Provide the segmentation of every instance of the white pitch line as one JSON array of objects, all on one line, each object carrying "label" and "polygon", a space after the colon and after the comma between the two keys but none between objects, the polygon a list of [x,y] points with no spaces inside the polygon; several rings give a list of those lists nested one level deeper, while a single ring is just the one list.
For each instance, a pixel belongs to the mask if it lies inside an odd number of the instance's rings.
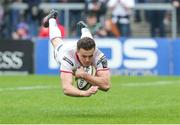
[{"label": "white pitch line", "polygon": [[158,86],[172,84],[180,84],[180,81],[154,81],[156,82],[151,81],[153,82],[149,82],[141,83],[143,82],[139,83],[135,82],[130,83],[126,83],[120,84],[121,86],[130,87],[138,87],[151,86]]},{"label": "white pitch line", "polygon": [[[166,85],[171,84],[180,84],[180,83],[179,79],[178,81],[158,81],[152,82],[154,81],[150,82],[146,82],[144,83],[140,82],[142,83],[134,82],[124,83],[120,84],[120,86],[127,87],[139,87],[154,86]],[[20,91],[24,90],[28,90],[43,89],[57,89],[61,88],[57,86],[45,85],[37,85],[35,86],[22,86],[16,87],[4,88],[0,88],[0,92],[5,91],[15,91],[20,90],[18,91],[22,90]],[[117,84],[119,84],[118,82]]]},{"label": "white pitch line", "polygon": [[35,86],[22,86],[18,87],[4,88],[0,88],[0,92],[5,91],[9,91],[22,90],[28,90],[41,89],[52,89],[59,88],[57,86],[43,85],[37,85]]}]

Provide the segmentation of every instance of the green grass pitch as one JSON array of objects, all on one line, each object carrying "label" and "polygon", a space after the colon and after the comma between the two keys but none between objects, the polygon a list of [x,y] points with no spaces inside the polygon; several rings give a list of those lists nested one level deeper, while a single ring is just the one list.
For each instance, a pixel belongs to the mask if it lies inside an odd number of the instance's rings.
[{"label": "green grass pitch", "polygon": [[106,124],[111,124],[115,123],[119,124],[134,123],[142,124],[147,123],[155,123],[159,124],[170,123],[180,123],[180,77],[168,77],[138,76],[140,77],[116,76],[112,77],[112,85],[111,89],[107,92],[99,91],[97,94],[87,98],[73,97],[69,97],[64,95],[61,88],[60,82],[60,78],[57,76],[42,76],[30,75],[28,76],[0,76],[0,124],[9,123],[13,123],[20,124],[18,123],[30,124],[39,123],[46,124],[44,123],[53,124],[59,124],[64,123],[69,124],[73,123],[82,124],[84,123],[95,124],[101,123]]}]

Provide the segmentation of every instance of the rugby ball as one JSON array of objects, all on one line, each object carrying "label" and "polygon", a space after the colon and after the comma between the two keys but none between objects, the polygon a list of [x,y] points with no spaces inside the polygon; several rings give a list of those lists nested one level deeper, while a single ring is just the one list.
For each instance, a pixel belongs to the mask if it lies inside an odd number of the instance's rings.
[{"label": "rugby ball", "polygon": [[[76,84],[78,89],[82,90],[86,90],[90,88],[91,86],[92,85],[83,79],[81,78],[75,78]],[[89,66],[87,67],[83,67],[84,71],[91,75],[95,76],[96,71],[94,67],[95,66]]]}]

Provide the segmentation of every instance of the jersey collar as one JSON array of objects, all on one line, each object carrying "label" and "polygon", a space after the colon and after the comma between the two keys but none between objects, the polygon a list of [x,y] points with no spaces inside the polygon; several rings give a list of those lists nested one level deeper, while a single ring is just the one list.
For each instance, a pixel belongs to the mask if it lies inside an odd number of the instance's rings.
[{"label": "jersey collar", "polygon": [[81,66],[82,64],[79,59],[79,57],[76,51],[75,55],[77,60],[80,64]]}]

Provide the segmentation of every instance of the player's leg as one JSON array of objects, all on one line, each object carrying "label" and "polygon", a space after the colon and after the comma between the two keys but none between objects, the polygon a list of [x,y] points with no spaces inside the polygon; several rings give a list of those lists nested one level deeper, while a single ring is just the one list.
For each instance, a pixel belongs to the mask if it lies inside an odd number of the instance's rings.
[{"label": "player's leg", "polygon": [[88,30],[88,26],[82,21],[79,21],[77,24],[77,25],[81,30],[81,38],[88,37],[93,39],[92,35],[89,29]]},{"label": "player's leg", "polygon": [[61,37],[61,32],[59,28],[58,27],[56,20],[57,19],[52,18],[50,19],[49,20],[49,38],[51,42],[55,49],[56,48],[58,47],[56,46],[61,46],[59,45],[63,44],[63,42],[61,38],[62,36]]},{"label": "player's leg", "polygon": [[63,42],[61,38],[61,32],[58,27],[58,25],[56,21],[56,20],[58,13],[56,10],[51,10],[47,16],[45,17],[44,18],[42,24],[44,27],[49,27],[49,38],[54,48],[57,48],[57,46],[61,46],[59,45],[63,44]]}]

